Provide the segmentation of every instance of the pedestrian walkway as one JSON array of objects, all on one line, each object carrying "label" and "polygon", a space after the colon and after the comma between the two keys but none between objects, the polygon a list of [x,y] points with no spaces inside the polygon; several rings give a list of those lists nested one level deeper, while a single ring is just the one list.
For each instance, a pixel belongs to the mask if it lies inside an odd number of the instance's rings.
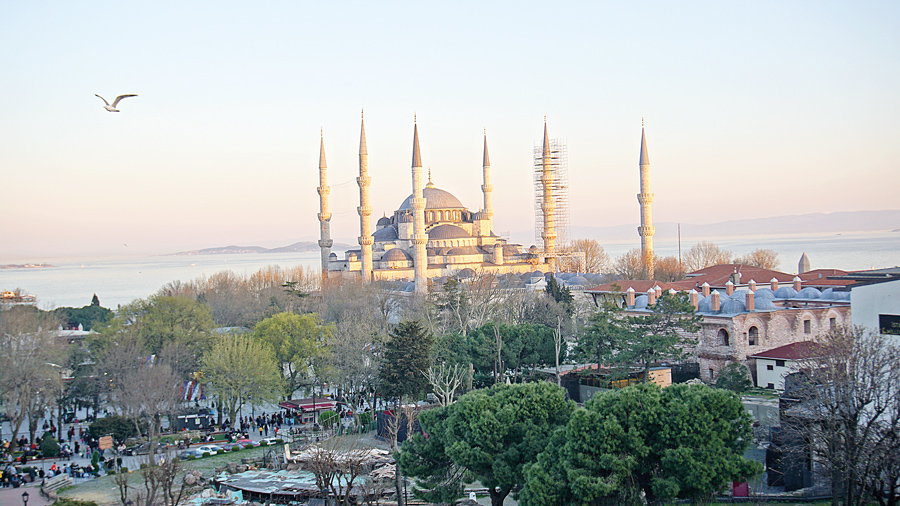
[{"label": "pedestrian walkway", "polygon": [[15,506],[24,505],[23,498],[23,493],[28,493],[28,506],[50,506],[52,502],[41,495],[39,485],[37,483],[17,488],[10,487],[8,488],[0,488],[0,505],[7,506]]}]

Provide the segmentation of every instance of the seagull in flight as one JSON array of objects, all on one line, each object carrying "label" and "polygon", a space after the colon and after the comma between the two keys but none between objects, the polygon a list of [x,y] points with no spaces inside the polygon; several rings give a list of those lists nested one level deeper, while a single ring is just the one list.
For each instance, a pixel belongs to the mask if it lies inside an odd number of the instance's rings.
[{"label": "seagull in flight", "polygon": [[107,111],[112,112],[120,112],[116,107],[120,100],[124,98],[135,97],[138,95],[134,94],[126,94],[117,96],[111,106],[107,100],[98,94],[94,94],[99,98],[104,101],[105,105],[104,107]]}]

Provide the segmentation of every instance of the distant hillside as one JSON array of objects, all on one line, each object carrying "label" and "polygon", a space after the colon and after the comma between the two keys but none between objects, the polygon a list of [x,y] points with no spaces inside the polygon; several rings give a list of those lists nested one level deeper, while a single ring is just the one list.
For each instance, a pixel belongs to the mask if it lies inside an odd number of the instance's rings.
[{"label": "distant hillside", "polygon": [[[207,248],[198,250],[186,251],[169,254],[165,256],[182,256],[199,255],[222,254],[277,253],[298,253],[319,251],[318,243],[306,241],[301,241],[290,245],[276,248],[266,248],[258,246],[237,246],[233,245],[222,247]],[[347,244],[335,243],[332,249],[337,251],[350,249],[353,247]]]},{"label": "distant hillside", "polygon": [[[894,231],[900,228],[900,210],[889,210],[885,211],[866,211],[804,214],[740,220],[732,220],[718,223],[701,225],[685,223],[680,224],[682,237],[701,237],[767,235],[803,233],[838,233],[860,231]],[[571,227],[571,238],[594,238],[612,240],[636,237],[638,223],[606,227]],[[677,238],[677,223],[667,222],[654,223],[657,238]]]}]

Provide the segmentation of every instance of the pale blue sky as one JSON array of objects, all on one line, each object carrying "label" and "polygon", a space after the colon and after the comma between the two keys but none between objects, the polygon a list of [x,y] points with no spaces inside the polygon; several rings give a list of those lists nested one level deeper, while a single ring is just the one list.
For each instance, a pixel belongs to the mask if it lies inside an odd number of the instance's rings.
[{"label": "pale blue sky", "polygon": [[[797,213],[896,208],[900,185],[900,2],[860,2],[478,2],[153,2],[5,2],[0,8],[0,170],[0,263],[97,254],[157,253],[230,244],[278,245],[316,237],[318,133],[323,127],[332,186],[333,236],[350,241],[358,235],[357,186],[347,183],[356,176],[360,108],[365,107],[374,219],[396,208],[409,192],[412,116],[418,114],[423,164],[432,168],[434,184],[455,194],[471,209],[480,208],[482,130],[487,129],[494,178],[495,228],[528,245],[533,242],[532,147],[541,139],[543,115],[548,116],[550,135],[568,142],[572,226],[636,223],[641,115],[646,117],[656,221],[699,223]],[[121,113],[106,113],[94,92],[111,99],[122,92],[141,95],[120,103]]]}]

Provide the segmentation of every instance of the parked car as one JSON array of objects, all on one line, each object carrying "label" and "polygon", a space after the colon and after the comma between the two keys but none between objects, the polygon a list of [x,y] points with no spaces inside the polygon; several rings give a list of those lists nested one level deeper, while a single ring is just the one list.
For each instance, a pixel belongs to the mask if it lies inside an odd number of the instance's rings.
[{"label": "parked car", "polygon": [[207,451],[210,455],[214,455],[222,448],[216,445],[204,445],[202,446],[195,448],[201,452],[202,453]]},{"label": "parked car", "polygon": [[231,451],[235,447],[241,448],[241,449],[255,446],[255,444],[252,440],[246,439],[240,439],[233,442],[223,444],[221,447],[227,451]]},{"label": "parked car", "polygon": [[[140,443],[126,448],[123,452],[124,455],[130,456],[147,454],[150,447],[147,443]],[[156,453],[160,453],[164,452],[167,446],[165,443],[161,442],[157,444],[157,448]]]},{"label": "parked car", "polygon": [[185,449],[179,454],[179,458],[184,459],[190,457],[200,458],[203,457],[203,452],[199,451],[199,449]]},{"label": "parked car", "polygon": [[278,444],[279,440],[283,442],[282,438],[270,437],[262,439],[257,443],[260,444],[264,442],[268,445],[273,445]]}]

